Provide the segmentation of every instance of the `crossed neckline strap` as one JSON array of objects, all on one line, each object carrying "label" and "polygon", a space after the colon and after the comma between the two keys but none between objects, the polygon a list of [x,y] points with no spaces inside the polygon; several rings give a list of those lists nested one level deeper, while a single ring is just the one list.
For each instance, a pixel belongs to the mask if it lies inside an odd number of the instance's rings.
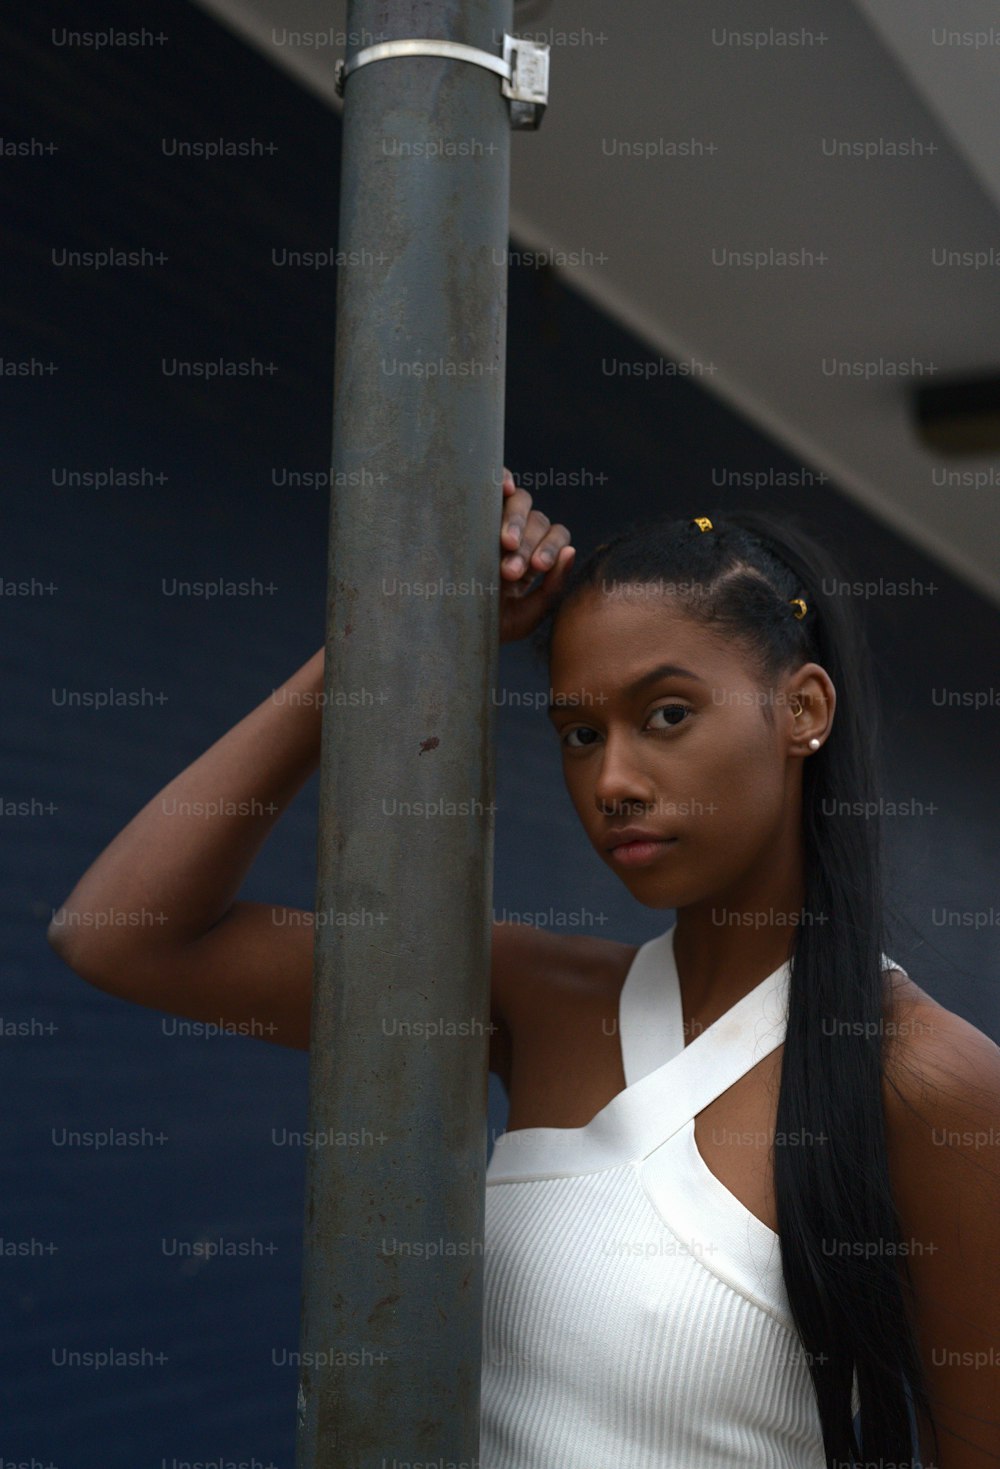
[{"label": "crossed neckline strap", "polygon": [[684,1047],[682,995],[673,952],[676,925],[640,946],[627,973],[619,996],[618,1025],[622,1064],[627,1087],[679,1055]]},{"label": "crossed neckline strap", "polygon": [[674,926],[639,947],[624,981],[619,1002],[619,1033],[626,1084],[583,1128],[527,1128],[501,1134],[496,1140],[488,1172],[489,1182],[585,1174],[641,1160],[669,1139],[784,1040],[790,963],[783,963],[687,1045],[683,1044],[681,992],[673,952]]}]

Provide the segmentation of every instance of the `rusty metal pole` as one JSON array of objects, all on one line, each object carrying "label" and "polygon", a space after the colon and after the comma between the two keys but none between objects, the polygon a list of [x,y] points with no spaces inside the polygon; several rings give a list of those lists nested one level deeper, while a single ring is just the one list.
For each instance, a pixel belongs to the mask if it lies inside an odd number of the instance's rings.
[{"label": "rusty metal pole", "polygon": [[[309,1125],[296,1469],[392,1469],[396,1461],[477,1462],[479,1446],[486,1098],[494,827],[493,707],[497,660],[511,106],[496,74],[469,61],[415,54],[376,60],[345,73],[328,589]],[[346,61],[378,41],[409,38],[451,39],[499,55],[511,23],[511,0],[352,0]]]}]

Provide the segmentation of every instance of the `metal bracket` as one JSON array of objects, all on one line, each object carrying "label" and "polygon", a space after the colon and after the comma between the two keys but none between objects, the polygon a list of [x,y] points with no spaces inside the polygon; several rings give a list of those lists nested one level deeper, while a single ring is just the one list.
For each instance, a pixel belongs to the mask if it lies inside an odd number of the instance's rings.
[{"label": "metal bracket", "polygon": [[510,120],[512,129],[538,129],[548,100],[549,45],[504,33],[502,57],[465,44],[446,40],[406,39],[378,43],[359,51],[350,61],[338,60],[335,65],[335,88],[338,96],[343,96],[346,78],[361,66],[392,57],[430,55],[466,61],[492,71],[501,77],[501,91],[510,101]]}]

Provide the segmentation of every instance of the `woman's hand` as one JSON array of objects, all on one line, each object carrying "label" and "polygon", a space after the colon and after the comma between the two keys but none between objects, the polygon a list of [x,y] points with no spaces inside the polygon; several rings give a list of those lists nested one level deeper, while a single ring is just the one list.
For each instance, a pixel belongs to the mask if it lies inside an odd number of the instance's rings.
[{"label": "woman's hand", "polygon": [[[525,638],[544,617],[559,591],[577,553],[570,543],[570,532],[563,524],[553,525],[543,513],[532,508],[532,499],[526,490],[517,487],[510,471],[504,467],[503,487],[504,504],[500,535],[501,559],[500,643]],[[532,591],[532,585],[541,572],[543,579]]]}]

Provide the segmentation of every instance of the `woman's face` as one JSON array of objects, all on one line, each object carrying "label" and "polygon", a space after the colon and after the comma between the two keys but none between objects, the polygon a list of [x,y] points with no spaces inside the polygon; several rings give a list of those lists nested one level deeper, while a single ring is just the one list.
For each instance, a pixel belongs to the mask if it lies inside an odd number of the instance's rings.
[{"label": "woman's face", "polygon": [[[559,612],[553,632],[550,663],[551,721],[561,741],[564,774],[572,802],[595,849],[641,903],[654,908],[679,908],[708,899],[761,897],[771,873],[780,878],[799,862],[802,741],[796,731],[805,721],[794,717],[797,698],[783,682],[771,689],[760,687],[748,652],[682,612],[673,599],[641,588],[582,591]],[[631,860],[608,849],[617,829],[630,825],[646,828],[664,840],[647,854],[636,848]]]}]

